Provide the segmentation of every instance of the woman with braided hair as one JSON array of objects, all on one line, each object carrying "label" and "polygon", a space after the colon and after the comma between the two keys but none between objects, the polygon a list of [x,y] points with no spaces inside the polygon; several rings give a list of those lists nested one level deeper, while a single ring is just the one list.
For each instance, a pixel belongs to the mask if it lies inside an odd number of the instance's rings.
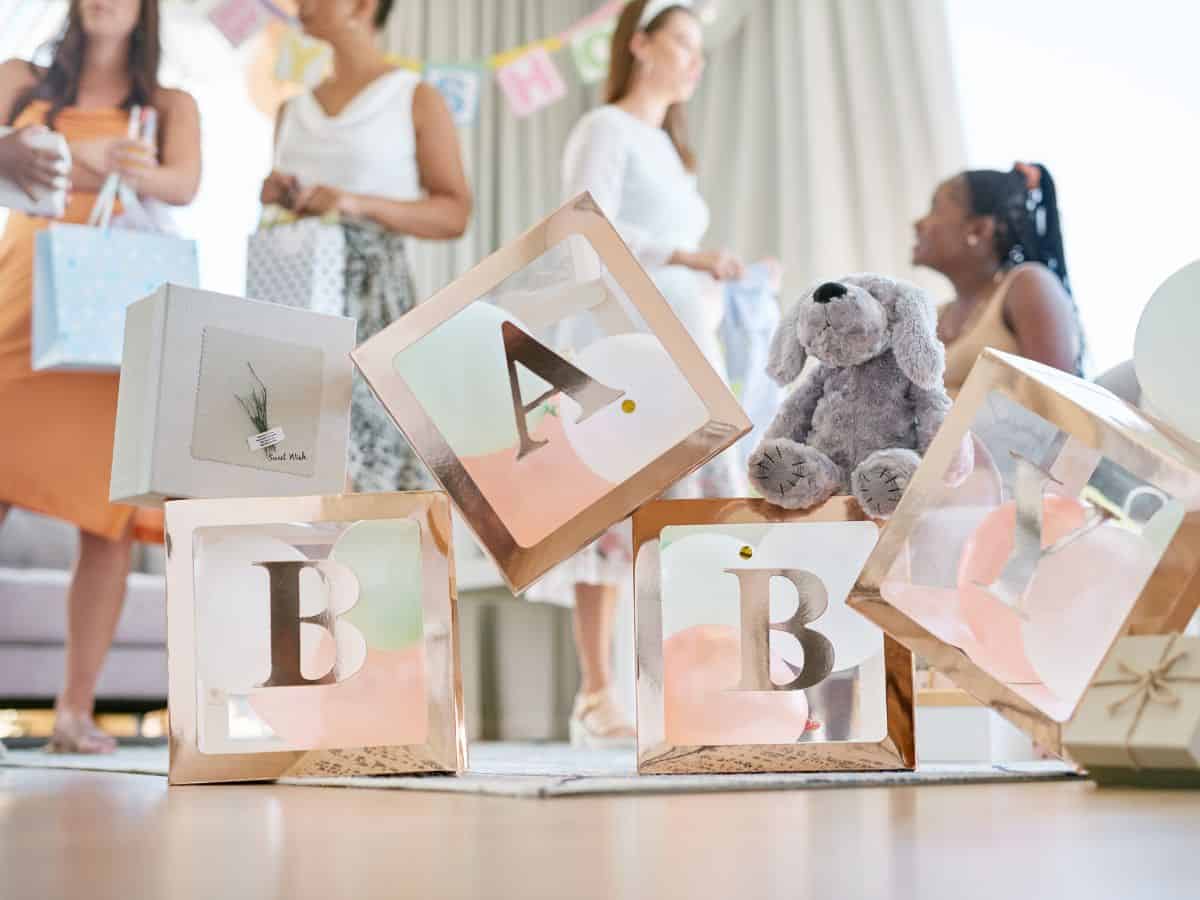
[{"label": "woman with braided hair", "polygon": [[980,170],[966,171],[942,183],[934,193],[930,211],[915,224],[914,264],[938,271],[950,280],[957,296],[939,310],[939,335],[947,347],[946,387],[953,397],[960,390],[980,353],[988,347],[1019,355],[1074,374],[1082,374],[1085,343],[1077,308],[1070,291],[1054,182],[1048,170],[1040,164],[1017,163],[1011,171]]}]

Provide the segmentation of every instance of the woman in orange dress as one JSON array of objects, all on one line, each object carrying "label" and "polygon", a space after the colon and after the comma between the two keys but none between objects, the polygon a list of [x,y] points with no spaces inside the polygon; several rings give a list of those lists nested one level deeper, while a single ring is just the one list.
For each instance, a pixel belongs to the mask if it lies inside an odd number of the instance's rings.
[{"label": "woman in orange dress", "polygon": [[[13,211],[0,243],[0,492],[0,523],[12,505],[72,522],[80,528],[80,549],[68,596],[67,658],[64,685],[56,701],[55,731],[48,749],[63,752],[111,753],[116,741],[96,728],[92,720],[95,686],[122,609],[135,523],[135,510],[107,502],[118,387],[118,375],[31,371],[31,328],[35,235],[52,223]],[[143,196],[179,206],[191,202],[198,188],[200,172],[199,115],[189,95],[159,87],[157,77],[160,55],[158,0],[71,0],[66,25],[47,69],[16,59],[0,64],[0,121],[18,129],[0,140],[0,174],[28,190],[47,182],[55,159],[32,149],[21,139],[26,128],[49,127],[65,136],[72,151],[71,192],[64,222],[85,223],[106,176],[117,171]],[[135,105],[155,107],[159,120],[157,147],[126,139],[130,109]]]}]

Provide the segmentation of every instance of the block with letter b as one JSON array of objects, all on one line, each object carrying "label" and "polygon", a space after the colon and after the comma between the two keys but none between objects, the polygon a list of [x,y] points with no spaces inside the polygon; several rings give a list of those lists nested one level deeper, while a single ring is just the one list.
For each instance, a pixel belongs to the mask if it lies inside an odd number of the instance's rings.
[{"label": "block with letter b", "polygon": [[176,501],[166,505],[171,783],[242,781],[291,777],[461,771],[466,762],[449,502],[441,492],[243,500]]},{"label": "block with letter b", "polygon": [[357,349],[351,356],[371,387],[455,503],[513,591],[519,591],[734,442],[751,427],[746,415],[590,196],[580,196]]},{"label": "block with letter b", "polygon": [[878,530],[850,498],[838,497],[811,511],[788,511],[759,500],[684,500],[651,502],[634,515],[637,652],[638,771],[645,774],[780,772],[911,769],[915,765],[912,656],[846,605],[846,597],[878,538]]}]

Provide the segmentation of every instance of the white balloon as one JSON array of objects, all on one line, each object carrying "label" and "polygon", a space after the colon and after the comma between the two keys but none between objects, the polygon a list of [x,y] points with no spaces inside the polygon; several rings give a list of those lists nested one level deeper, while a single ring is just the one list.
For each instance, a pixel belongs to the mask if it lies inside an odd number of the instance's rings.
[{"label": "white balloon", "polygon": [[579,459],[601,478],[615,484],[626,481],[645,466],[704,426],[708,419],[708,411],[660,342],[652,334],[620,334],[598,340],[585,348],[571,361],[593,379],[611,388],[625,392],[625,397],[579,423],[580,406],[568,397],[562,397],[560,410],[567,438]]},{"label": "white balloon", "polygon": [[662,634],[664,640],[686,629],[700,625],[726,625],[740,630],[740,603],[738,577],[724,573],[724,568],[745,567],[746,562],[739,554],[744,543],[734,537],[716,531],[693,534],[676,540],[663,549],[661,556],[662,586]]},{"label": "white balloon", "polygon": [[[255,562],[304,561],[307,557],[287,541],[263,535],[241,533],[199,541],[195,563],[195,591],[197,606],[197,649],[199,674],[206,687],[243,692],[268,679],[271,665],[269,574]],[[308,678],[323,678],[337,661],[340,678],[349,677],[365,663],[367,645],[360,629],[339,619],[334,625],[332,642],[327,628],[311,623],[300,623],[301,673]],[[340,617],[359,603],[359,576],[351,570],[351,578],[341,579],[334,575],[335,588],[314,569],[300,572],[300,616],[309,617],[327,610]]]},{"label": "white balloon", "polygon": [[[268,561],[298,561],[306,558],[297,549],[285,541],[261,535],[239,534],[225,537],[204,538],[197,542],[194,570],[194,587],[196,603],[196,638],[199,676],[206,686],[233,691],[245,691],[270,677],[270,609],[268,572],[253,563]],[[306,579],[302,579],[302,608],[308,598]],[[302,641],[313,638],[305,627],[302,631]]]},{"label": "white balloon", "polygon": [[1064,703],[1065,713],[1074,709],[1119,632],[1135,600],[1155,568],[1160,555],[1147,541],[1109,521],[1091,533],[1040,561],[1026,594],[1029,619],[1021,624],[1026,657],[1047,688]]},{"label": "white balloon", "polygon": [[[393,368],[406,382],[455,453],[461,457],[483,456],[516,447],[519,441],[501,329],[503,322],[511,322],[531,334],[516,318],[498,307],[483,301],[473,303],[393,358]],[[549,390],[551,385],[518,364],[517,370],[523,403],[529,403]],[[527,425],[532,432],[540,415],[530,414]]]},{"label": "white balloon", "polygon": [[[882,631],[845,605],[845,600],[877,540],[878,530],[872,522],[713,526],[713,530],[694,533],[673,540],[661,551],[663,640],[697,625],[723,625],[741,629],[741,605],[738,578],[724,570],[742,568],[797,568],[813,572],[823,580],[829,595],[829,609],[809,627],[825,635],[835,646],[835,672],[853,668],[882,651]],[[797,590],[783,579],[772,580],[770,596],[771,622],[786,621],[797,610]],[[795,637],[773,629],[769,637],[772,653],[799,666],[804,656]],[[741,553],[748,546],[752,554],[748,560]]]},{"label": "white balloon", "polygon": [[[828,593],[829,604],[826,612],[807,627],[826,636],[833,644],[835,653],[834,672],[855,668],[883,650],[883,635],[881,630],[847,606],[846,599],[878,540],[878,528],[871,522],[776,523],[756,549],[752,562],[755,567],[794,568],[811,572],[822,580]],[[782,579],[773,579],[771,590],[772,619],[777,622],[788,618],[797,608],[796,588]]]},{"label": "white balloon", "polygon": [[1143,405],[1194,440],[1200,441],[1200,407],[1195,398],[1195,386],[1200,380],[1200,354],[1196,353],[1195,340],[1200,333],[1200,259],[1179,270],[1157,289],[1142,314],[1135,337],[1134,364],[1139,384],[1143,393]]}]

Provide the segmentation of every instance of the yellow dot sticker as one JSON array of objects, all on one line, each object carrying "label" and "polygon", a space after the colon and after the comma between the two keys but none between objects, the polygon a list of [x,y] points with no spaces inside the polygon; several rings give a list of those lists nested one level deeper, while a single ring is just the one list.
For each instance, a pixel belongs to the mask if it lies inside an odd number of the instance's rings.
[{"label": "yellow dot sticker", "polygon": [[636,411],[637,405],[635,401],[631,399],[625,399],[621,406],[622,411],[627,414],[631,414]]},{"label": "yellow dot sticker", "polygon": [[747,545],[742,547],[739,552],[740,558],[747,559],[747,560],[752,558],[754,553],[753,548]]}]

